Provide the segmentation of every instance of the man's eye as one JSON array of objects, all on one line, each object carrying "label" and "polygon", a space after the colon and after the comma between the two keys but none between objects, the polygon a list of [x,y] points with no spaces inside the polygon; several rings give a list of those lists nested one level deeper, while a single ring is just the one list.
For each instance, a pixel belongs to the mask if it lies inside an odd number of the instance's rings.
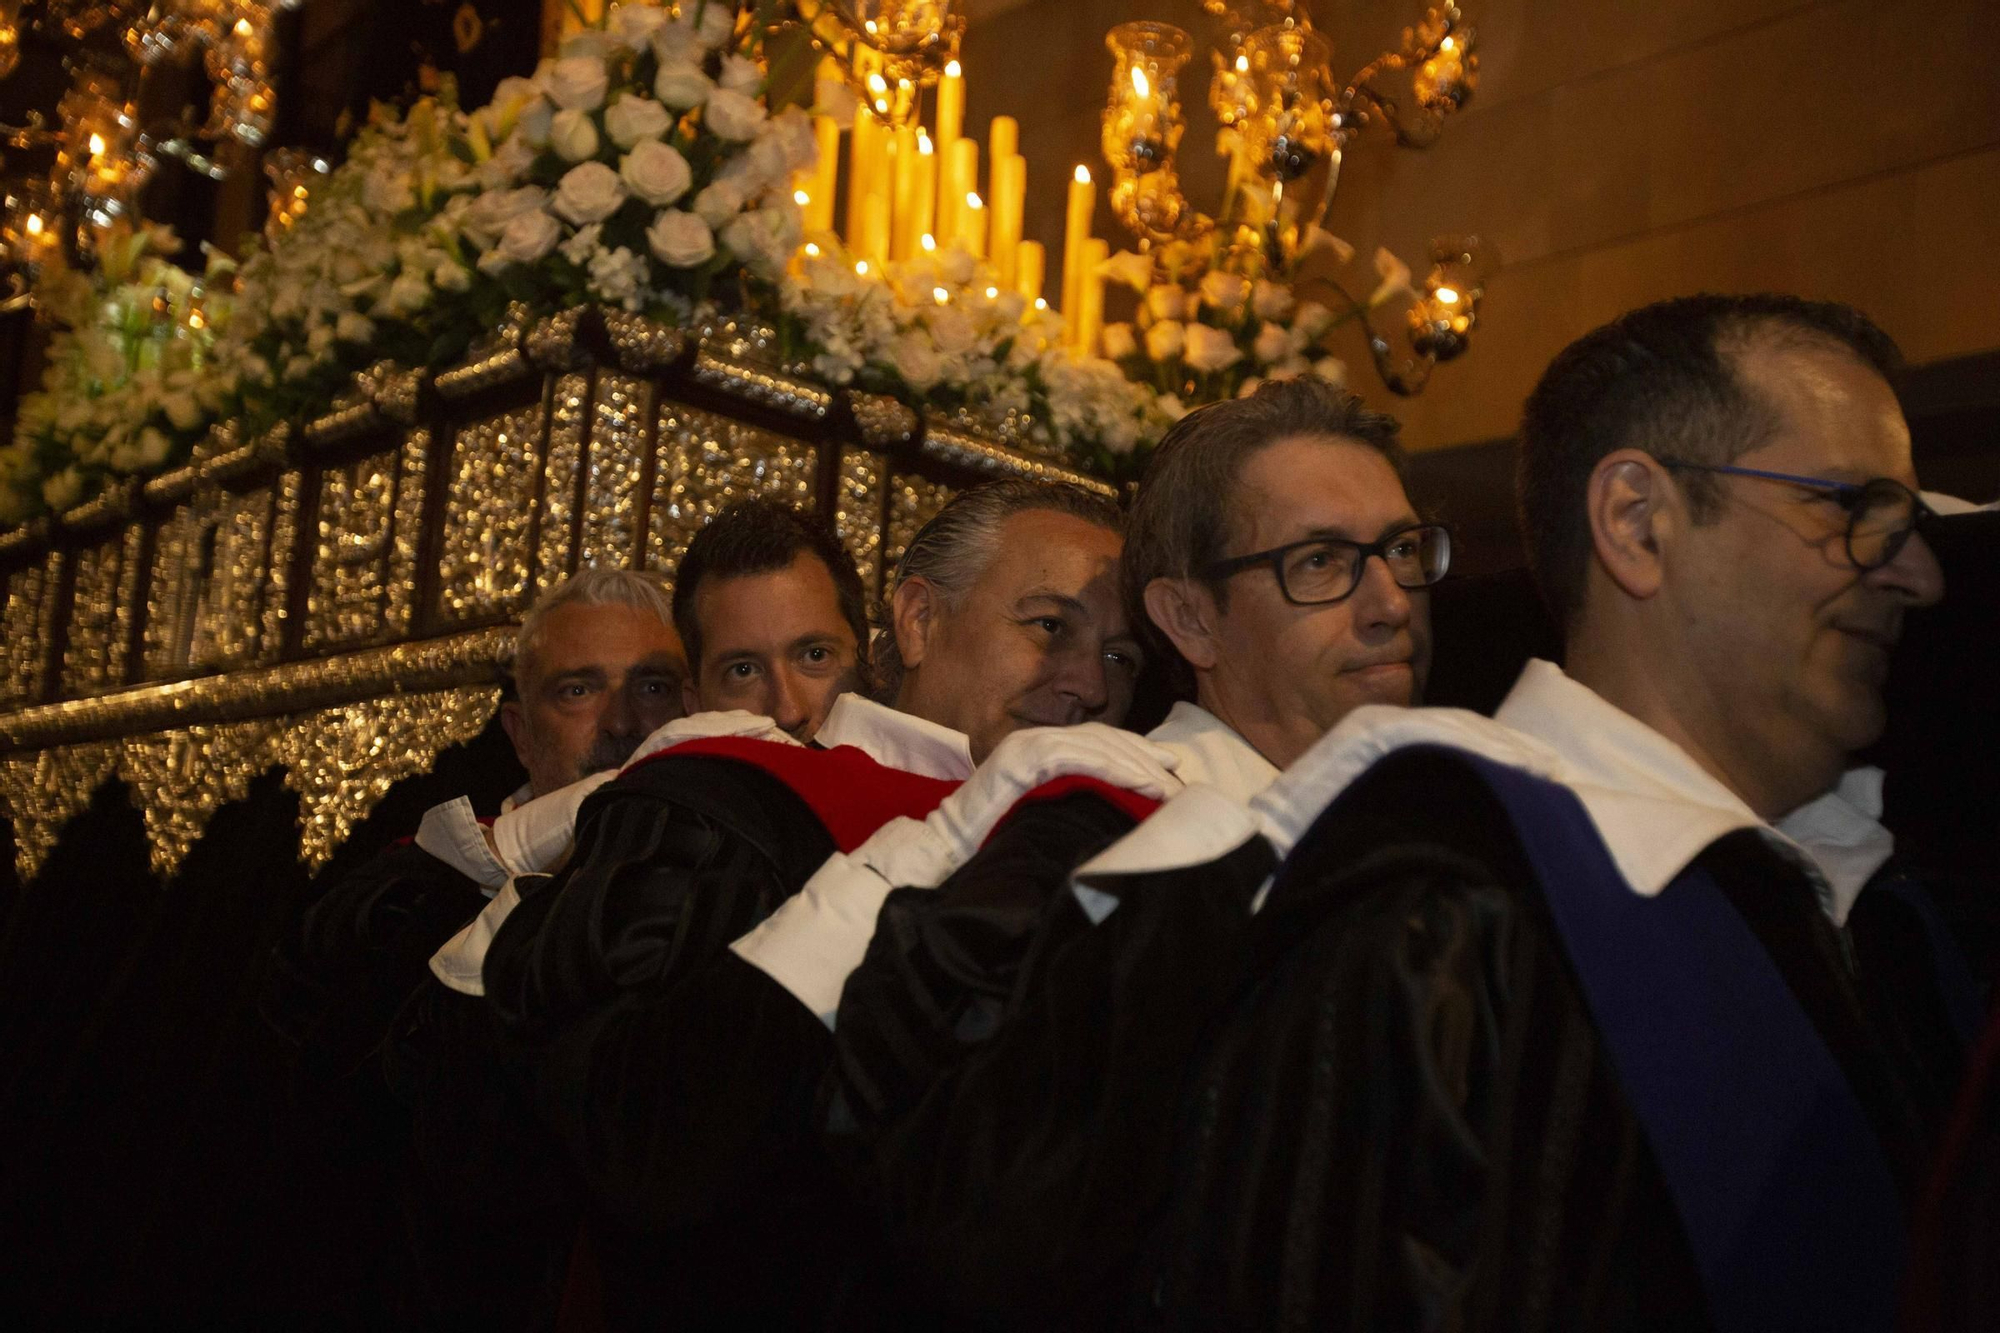
[{"label": "man's eye", "polygon": [[1413,558],[1417,551],[1417,542],[1413,539],[1404,538],[1398,540],[1389,547],[1386,553],[1389,557],[1399,559]]},{"label": "man's eye", "polygon": [[571,683],[560,687],[559,697],[566,699],[580,699],[587,696],[590,692],[589,687],[580,683]]},{"label": "man's eye", "polygon": [[735,663],[725,668],[725,676],[732,680],[747,680],[756,674],[756,668],[754,664],[748,663]]},{"label": "man's eye", "polygon": [[1136,676],[1142,668],[1138,659],[1132,654],[1121,651],[1110,651],[1105,654],[1107,659],[1121,670],[1129,674]]},{"label": "man's eye", "polygon": [[806,649],[804,656],[806,661],[814,665],[824,664],[832,659],[832,651],[824,646],[816,646]]},{"label": "man's eye", "polygon": [[1052,636],[1059,634],[1065,629],[1065,625],[1061,617],[1051,616],[1035,617],[1029,622]]}]

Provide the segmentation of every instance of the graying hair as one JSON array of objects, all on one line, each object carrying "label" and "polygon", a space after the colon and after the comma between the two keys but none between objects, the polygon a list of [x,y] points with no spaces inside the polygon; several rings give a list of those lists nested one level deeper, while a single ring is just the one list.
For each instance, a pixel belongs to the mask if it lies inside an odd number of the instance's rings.
[{"label": "graying hair", "polygon": [[518,686],[541,643],[549,616],[562,605],[626,606],[651,614],[670,628],[673,624],[671,596],[663,580],[657,574],[615,567],[588,567],[544,594],[525,616],[506,669]]},{"label": "graying hair", "polygon": [[1112,501],[1072,484],[1012,479],[988,483],[954,497],[917,532],[895,567],[872,652],[878,701],[893,703],[906,673],[893,628],[893,600],[896,591],[912,578],[921,578],[935,588],[947,610],[956,610],[999,552],[1000,529],[1007,519],[1021,512],[1044,510],[1066,514],[1122,535],[1125,517]]}]

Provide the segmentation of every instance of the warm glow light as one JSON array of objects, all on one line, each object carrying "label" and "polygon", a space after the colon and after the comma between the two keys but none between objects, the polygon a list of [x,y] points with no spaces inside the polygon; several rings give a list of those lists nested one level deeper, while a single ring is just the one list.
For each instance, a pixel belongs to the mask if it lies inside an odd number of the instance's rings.
[{"label": "warm glow light", "polygon": [[295,185],[293,193],[296,199],[303,200],[308,197],[308,189],[304,184]]},{"label": "warm glow light", "polygon": [[37,213],[31,213],[25,220],[25,230],[31,236],[39,236],[43,234],[45,227],[44,219]]},{"label": "warm glow light", "polygon": [[948,62],[944,70],[945,77],[956,78],[961,76],[962,72],[962,68],[959,61],[955,59]]},{"label": "warm glow light", "polygon": [[985,294],[988,299],[997,299],[998,293],[998,288],[994,286],[990,286],[985,289]]},{"label": "warm glow light", "polygon": [[966,205],[969,209],[978,210],[983,208],[983,202],[980,196],[975,192],[968,192],[966,196]]},{"label": "warm glow light", "polygon": [[876,20],[871,19],[865,21],[864,25],[867,32],[873,35],[878,32]]},{"label": "warm glow light", "polygon": [[802,189],[794,191],[794,198],[796,203],[802,207],[809,206],[811,202],[811,198],[809,193]]},{"label": "warm glow light", "polygon": [[1249,69],[1249,61],[1247,55],[1240,54],[1236,57],[1235,66],[1236,73],[1247,73]]},{"label": "warm glow light", "polygon": [[249,38],[254,32],[253,26],[247,18],[239,18],[233,29],[235,35],[240,38]]},{"label": "warm glow light", "polygon": [[1459,302],[1459,294],[1455,289],[1448,287],[1439,287],[1435,293],[1436,299],[1441,303],[1449,305]]},{"label": "warm glow light", "polygon": [[886,115],[889,109],[889,105],[886,98],[879,97],[875,99],[874,106],[875,111],[880,115]]},{"label": "warm glow light", "polygon": [[917,142],[918,152],[922,155],[932,155],[935,150],[931,139],[923,129],[919,128],[917,132]]},{"label": "warm glow light", "polygon": [[1149,82],[1142,68],[1134,64],[1130,71],[1130,76],[1134,91],[1138,97],[1143,99],[1150,97],[1150,87]]},{"label": "warm glow light", "polygon": [[89,152],[93,157],[100,156],[105,152],[106,144],[101,134],[93,133],[88,142]]},{"label": "warm glow light", "polygon": [[878,96],[887,92],[887,83],[879,72],[869,73],[867,84],[870,91]]},{"label": "warm glow light", "polygon": [[920,238],[920,247],[927,252],[936,250],[936,242],[933,236],[929,233],[923,233]]},{"label": "warm glow light", "polygon": [[948,303],[949,299],[949,292],[944,288],[940,286],[933,288],[933,297],[937,304],[944,305]]},{"label": "warm glow light", "polygon": [[1074,179],[1079,183],[1088,184],[1091,180],[1091,174],[1086,166],[1080,164],[1075,168],[1074,175]]},{"label": "warm glow light", "polygon": [[864,260],[855,262],[855,271],[858,276],[866,276],[869,270],[869,264]]},{"label": "warm glow light", "polygon": [[1440,49],[1447,52],[1452,51],[1455,47],[1455,39],[1449,36],[1445,36],[1440,43]]},{"label": "warm glow light", "polygon": [[1048,308],[1048,304],[1045,298],[1037,297],[1034,303],[1034,308],[1039,311],[1046,311]]},{"label": "warm glow light", "polygon": [[816,243],[807,242],[803,248],[805,254],[809,257],[817,258],[822,253]]},{"label": "warm glow light", "polygon": [[189,312],[187,319],[188,326],[192,329],[199,330],[205,327],[205,319],[203,313],[197,309]]}]

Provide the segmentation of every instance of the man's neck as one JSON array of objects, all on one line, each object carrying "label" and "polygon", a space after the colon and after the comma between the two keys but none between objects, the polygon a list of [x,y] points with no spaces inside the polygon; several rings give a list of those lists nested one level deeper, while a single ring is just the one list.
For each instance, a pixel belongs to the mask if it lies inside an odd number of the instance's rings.
[{"label": "man's neck", "polygon": [[1301,725],[1299,720],[1280,717],[1272,710],[1231,698],[1212,673],[1201,672],[1197,678],[1195,703],[1232,729],[1271,764],[1282,771],[1308,750],[1319,737],[1309,725]]},{"label": "man's neck", "polygon": [[1792,766],[1774,764],[1759,753],[1752,733],[1716,712],[1714,695],[1688,673],[1660,669],[1667,656],[1632,652],[1573,633],[1563,669],[1571,678],[1677,745],[1696,763],[1765,820],[1775,822],[1823,792],[1829,784],[1807,780]]}]

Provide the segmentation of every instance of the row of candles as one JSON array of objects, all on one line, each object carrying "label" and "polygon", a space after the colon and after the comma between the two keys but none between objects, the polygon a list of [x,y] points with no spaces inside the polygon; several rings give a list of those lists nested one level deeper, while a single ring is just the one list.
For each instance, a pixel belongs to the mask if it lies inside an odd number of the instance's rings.
[{"label": "row of candles", "polygon": [[[911,259],[928,250],[958,246],[988,263],[999,286],[1017,291],[1031,304],[1045,309],[1046,252],[1042,243],[1022,238],[1027,163],[1018,151],[1019,127],[1014,117],[996,117],[988,125],[986,191],[980,192],[980,141],[964,134],[964,77],[956,59],[947,65],[938,85],[935,139],[920,125],[892,127],[865,104],[856,108],[851,130],[846,131],[847,204],[838,233],[860,268]],[[1099,271],[1109,255],[1107,243],[1090,235],[1097,190],[1088,168],[1078,165],[1069,184],[1059,299],[1066,344],[1084,355],[1094,352],[1102,322],[1103,284]],[[818,167],[795,183],[808,234],[833,234],[843,132],[831,116],[813,118],[819,150]]]}]

